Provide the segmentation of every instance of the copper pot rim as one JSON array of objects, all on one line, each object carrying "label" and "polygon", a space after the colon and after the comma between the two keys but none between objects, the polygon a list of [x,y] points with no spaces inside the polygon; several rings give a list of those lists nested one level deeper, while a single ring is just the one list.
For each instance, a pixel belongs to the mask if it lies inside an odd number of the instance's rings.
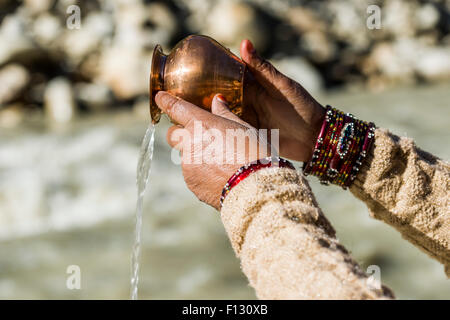
[{"label": "copper pot rim", "polygon": [[156,93],[164,88],[164,71],[165,61],[167,57],[163,52],[161,45],[157,44],[153,50],[151,68],[149,84],[150,102],[150,114],[152,123],[155,124],[159,122],[161,115],[161,111],[158,107],[155,100]]}]

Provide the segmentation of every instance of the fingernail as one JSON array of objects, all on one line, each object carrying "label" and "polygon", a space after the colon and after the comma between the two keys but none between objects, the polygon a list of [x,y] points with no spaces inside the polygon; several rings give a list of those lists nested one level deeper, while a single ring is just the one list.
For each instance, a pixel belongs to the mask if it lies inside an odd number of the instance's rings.
[{"label": "fingernail", "polygon": [[249,52],[253,54],[257,52],[256,51],[251,41],[247,39],[248,43],[248,48]]},{"label": "fingernail", "polygon": [[227,104],[226,98],[221,94],[218,94],[217,97],[217,99],[221,101],[222,103]]}]

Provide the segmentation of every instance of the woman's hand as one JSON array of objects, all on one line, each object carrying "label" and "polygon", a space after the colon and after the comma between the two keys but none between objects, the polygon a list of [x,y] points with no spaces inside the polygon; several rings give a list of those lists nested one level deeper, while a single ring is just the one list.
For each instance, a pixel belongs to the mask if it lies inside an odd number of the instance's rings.
[{"label": "woman's hand", "polygon": [[182,169],[185,181],[189,189],[202,201],[214,207],[219,210],[221,192],[228,179],[242,166],[250,162],[270,156],[270,145],[267,140],[258,136],[257,130],[239,118],[230,111],[224,97],[219,94],[214,97],[212,104],[212,113],[209,112],[164,91],[159,91],[156,96],[155,100],[159,108],[167,114],[177,125],[170,127],[167,133],[167,140],[170,145],[181,152]]},{"label": "woman's hand", "polygon": [[243,118],[257,128],[274,129],[280,129],[280,142],[279,140],[280,155],[297,161],[308,161],[311,157],[316,139],[319,133],[321,125],[325,115],[325,109],[298,83],[282,74],[277,70],[266,60],[260,57],[249,40],[243,40],[240,49],[241,57],[247,65],[255,79],[245,90],[245,102],[250,108],[250,112],[246,113]]}]

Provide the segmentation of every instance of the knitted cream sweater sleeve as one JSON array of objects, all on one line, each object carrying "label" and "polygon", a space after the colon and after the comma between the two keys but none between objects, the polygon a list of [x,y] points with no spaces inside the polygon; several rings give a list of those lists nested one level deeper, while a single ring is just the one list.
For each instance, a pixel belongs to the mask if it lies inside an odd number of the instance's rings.
[{"label": "knitted cream sweater sleeve", "polygon": [[294,170],[286,168],[266,168],[253,173],[233,188],[225,199],[221,212],[222,220],[235,252],[240,259],[242,269],[255,289],[258,297],[262,299],[386,299],[394,297],[391,291],[384,286],[379,289],[375,289],[367,283],[367,277],[343,246],[336,239],[334,230],[319,208],[308,184],[301,174]]},{"label": "knitted cream sweater sleeve", "polygon": [[405,239],[422,249],[432,257],[444,264],[447,277],[450,277],[450,221],[449,198],[450,165],[428,153],[417,148],[412,140],[407,138],[400,138],[383,129],[377,129],[375,133],[375,143],[354,183],[350,189],[353,194],[366,203],[372,216],[391,225],[399,231]]}]

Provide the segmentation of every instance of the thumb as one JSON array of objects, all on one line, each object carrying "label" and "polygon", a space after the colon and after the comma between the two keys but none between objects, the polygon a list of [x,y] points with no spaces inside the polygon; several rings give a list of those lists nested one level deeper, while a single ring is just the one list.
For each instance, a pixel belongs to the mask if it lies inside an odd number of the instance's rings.
[{"label": "thumb", "polygon": [[247,65],[252,73],[258,81],[263,86],[268,90],[278,89],[282,91],[291,87],[294,83],[294,81],[281,73],[268,61],[260,56],[256,51],[253,45],[250,41],[246,39],[241,42],[240,51],[241,57]]},{"label": "thumb", "polygon": [[230,111],[229,106],[225,98],[222,94],[216,94],[213,99],[211,109],[212,113],[219,116],[235,122],[237,122],[247,127],[248,127],[248,124],[236,115]]}]

